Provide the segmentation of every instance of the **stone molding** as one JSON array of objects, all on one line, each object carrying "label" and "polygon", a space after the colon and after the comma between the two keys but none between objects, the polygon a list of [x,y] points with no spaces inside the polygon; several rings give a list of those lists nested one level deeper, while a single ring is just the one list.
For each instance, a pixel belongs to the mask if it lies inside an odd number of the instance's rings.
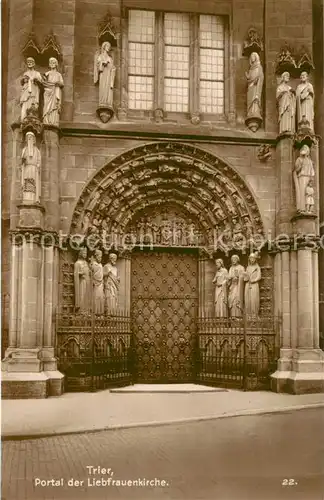
[{"label": "stone molding", "polygon": [[206,230],[228,223],[239,225],[241,219],[244,226],[248,223],[253,234],[263,234],[263,227],[261,217],[257,203],[243,180],[235,170],[210,153],[188,144],[167,142],[160,142],[137,147],[119,156],[107,164],[97,172],[84,188],[74,210],[71,223],[71,234],[79,234],[84,215],[87,213],[100,220],[103,214],[124,229],[136,213],[148,207],[152,207],[163,203],[167,196],[175,205],[185,209],[195,220],[199,215]]}]

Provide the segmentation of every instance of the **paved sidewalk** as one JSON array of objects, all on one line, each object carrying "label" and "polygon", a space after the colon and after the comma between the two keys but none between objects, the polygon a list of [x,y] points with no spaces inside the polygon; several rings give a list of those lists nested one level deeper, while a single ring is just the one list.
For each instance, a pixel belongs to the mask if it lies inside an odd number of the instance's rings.
[{"label": "paved sidewalk", "polygon": [[324,394],[291,395],[268,392],[243,392],[235,390],[219,390],[214,391],[179,393],[174,392],[166,393],[142,392],[138,393],[101,391],[96,393],[68,393],[58,398],[22,400],[2,400],[2,439],[56,435],[98,430],[193,421],[252,414],[287,411],[305,407],[318,406],[324,406]]}]

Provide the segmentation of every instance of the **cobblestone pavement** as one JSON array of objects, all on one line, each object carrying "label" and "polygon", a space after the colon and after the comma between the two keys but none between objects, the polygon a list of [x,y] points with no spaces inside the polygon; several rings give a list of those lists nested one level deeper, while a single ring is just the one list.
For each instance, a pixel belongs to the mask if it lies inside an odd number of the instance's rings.
[{"label": "cobblestone pavement", "polygon": [[[231,418],[221,420],[157,427],[118,430],[17,441],[3,442],[2,469],[2,500],[66,499],[77,500],[85,498],[92,500],[107,498],[111,500],[130,499],[153,500],[157,499],[214,500],[302,500],[322,500],[324,489],[324,440],[323,431],[324,409],[309,409],[280,414]],[[131,486],[117,485],[120,480],[138,480]],[[47,486],[34,485],[42,480],[55,483]],[[72,479],[85,482],[79,486],[71,486]],[[112,470],[96,471],[86,466],[106,468]],[[146,480],[155,481],[150,485],[144,485]]]}]

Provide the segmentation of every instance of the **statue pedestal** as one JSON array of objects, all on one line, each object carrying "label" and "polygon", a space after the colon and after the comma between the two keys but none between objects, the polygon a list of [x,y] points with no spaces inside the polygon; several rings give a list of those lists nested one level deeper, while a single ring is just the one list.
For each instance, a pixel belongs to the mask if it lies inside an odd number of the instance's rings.
[{"label": "statue pedestal", "polygon": [[245,123],[248,128],[253,132],[256,132],[260,127],[263,119],[258,116],[250,116],[246,118]]},{"label": "statue pedestal", "polygon": [[99,118],[103,123],[107,123],[111,120],[114,115],[114,111],[112,107],[104,106],[100,106],[97,110],[97,114]]},{"label": "statue pedestal", "polygon": [[29,204],[25,203],[18,206],[19,212],[19,219],[18,226],[19,228],[38,229],[42,229],[44,221],[44,207],[39,204]]}]

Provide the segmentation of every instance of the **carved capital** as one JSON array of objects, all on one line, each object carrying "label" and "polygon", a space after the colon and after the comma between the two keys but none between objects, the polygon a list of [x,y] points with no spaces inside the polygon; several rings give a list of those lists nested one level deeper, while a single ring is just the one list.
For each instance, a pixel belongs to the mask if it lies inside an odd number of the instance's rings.
[{"label": "carved capital", "polygon": [[35,136],[39,136],[42,134],[43,128],[42,122],[40,121],[39,116],[39,110],[33,105],[26,111],[26,115],[25,117],[21,123],[21,130],[24,135],[28,132],[33,132]]}]

